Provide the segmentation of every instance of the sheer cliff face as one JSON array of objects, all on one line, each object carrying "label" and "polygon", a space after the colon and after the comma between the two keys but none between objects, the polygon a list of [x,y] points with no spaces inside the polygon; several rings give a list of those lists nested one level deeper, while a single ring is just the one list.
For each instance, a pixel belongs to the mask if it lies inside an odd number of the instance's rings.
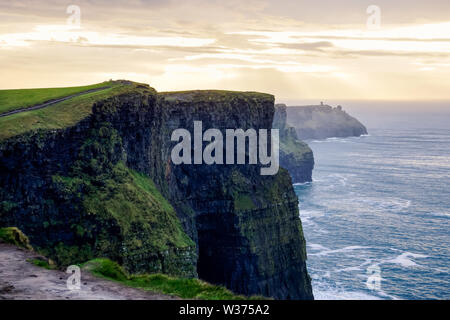
[{"label": "sheer cliff face", "polygon": [[193,120],[202,120],[204,129],[249,128],[271,128],[274,109],[272,96],[263,94],[208,91],[160,94],[149,89],[143,92],[118,96],[97,103],[93,108],[93,114],[73,128],[50,132],[41,131],[10,139],[0,144],[0,226],[15,225],[30,237],[31,242],[63,263],[101,255],[110,257],[122,264],[131,272],[161,272],[185,276],[196,276],[210,282],[222,284],[236,292],[248,295],[257,294],[283,299],[312,299],[310,280],[306,268],[305,242],[298,213],[298,201],[291,184],[289,174],[283,168],[275,176],[261,176],[257,165],[173,165],[170,159],[170,151],[175,142],[169,141],[173,129],[185,128],[193,132]]},{"label": "sheer cliff face", "polygon": [[287,123],[296,129],[298,137],[303,140],[310,139],[323,139],[331,137],[342,137],[359,136],[367,133],[365,126],[356,119],[348,114],[339,106],[335,108],[327,105],[319,105],[317,106],[291,106],[287,107]]},{"label": "sheer cliff face", "polygon": [[275,112],[272,127],[280,130],[280,165],[288,170],[294,183],[300,183],[312,181],[312,173],[314,166],[314,160],[313,153],[307,144],[297,138],[297,134],[295,128],[287,124],[287,118],[286,105],[282,104],[277,104],[275,107]]}]

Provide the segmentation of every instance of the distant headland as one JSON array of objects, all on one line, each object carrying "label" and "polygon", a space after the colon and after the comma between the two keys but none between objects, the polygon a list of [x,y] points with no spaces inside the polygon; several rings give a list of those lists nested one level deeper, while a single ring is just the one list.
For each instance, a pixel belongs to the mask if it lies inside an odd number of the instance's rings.
[{"label": "distant headland", "polygon": [[325,104],[321,101],[320,105],[296,106],[289,106],[286,108],[287,116],[287,123],[296,129],[298,137],[303,140],[316,139],[323,139],[333,137],[342,137],[359,136],[367,134],[367,129],[362,123],[355,118],[351,116],[340,106],[334,107]]}]

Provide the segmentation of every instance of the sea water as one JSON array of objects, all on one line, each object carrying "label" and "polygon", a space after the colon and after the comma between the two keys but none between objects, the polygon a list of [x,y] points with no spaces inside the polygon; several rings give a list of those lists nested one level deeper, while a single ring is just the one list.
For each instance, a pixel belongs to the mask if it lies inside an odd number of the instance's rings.
[{"label": "sea water", "polygon": [[397,121],[383,121],[368,127],[369,135],[360,137],[338,138],[308,142],[314,153],[316,163],[312,183],[293,185],[299,198],[300,214],[307,243],[307,266],[312,279],[313,291],[316,299],[450,299],[450,116],[440,116],[423,121],[423,117],[410,118],[406,116]]}]

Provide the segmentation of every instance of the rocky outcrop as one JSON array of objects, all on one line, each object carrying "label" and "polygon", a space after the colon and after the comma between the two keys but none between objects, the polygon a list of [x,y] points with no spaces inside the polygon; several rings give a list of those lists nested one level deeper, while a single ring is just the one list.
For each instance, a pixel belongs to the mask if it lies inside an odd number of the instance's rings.
[{"label": "rocky outcrop", "polygon": [[334,108],[328,105],[317,105],[313,106],[289,106],[287,109],[287,123],[295,128],[298,136],[301,140],[316,139],[323,139],[331,137],[341,137],[360,136],[367,133],[367,129],[363,124],[343,110],[341,106],[338,106]]},{"label": "rocky outcrop", "polygon": [[138,92],[118,95],[96,103],[90,116],[73,127],[62,130],[45,131],[41,130],[14,137],[0,143],[0,226],[17,226],[28,235],[33,246],[60,264],[78,263],[99,256],[107,257],[120,263],[130,272],[160,272],[190,277],[196,276],[213,283],[222,284],[237,293],[249,295],[256,294],[283,299],[312,299],[312,289],[306,267],[305,242],[298,213],[298,203],[288,171],[281,169],[275,176],[260,176],[260,165],[174,165],[170,159],[170,151],[174,144],[169,138],[175,128],[185,128],[192,132],[194,119],[202,121],[204,129],[249,128],[271,128],[274,111],[273,96],[264,94],[214,91],[199,91],[159,94],[150,88]]},{"label": "rocky outcrop", "polygon": [[312,181],[312,173],[314,166],[314,161],[313,152],[306,143],[297,138],[297,134],[295,128],[287,124],[287,120],[286,105],[282,104],[277,104],[275,107],[275,113],[272,127],[280,130],[280,166],[288,170],[294,183],[300,183]]}]

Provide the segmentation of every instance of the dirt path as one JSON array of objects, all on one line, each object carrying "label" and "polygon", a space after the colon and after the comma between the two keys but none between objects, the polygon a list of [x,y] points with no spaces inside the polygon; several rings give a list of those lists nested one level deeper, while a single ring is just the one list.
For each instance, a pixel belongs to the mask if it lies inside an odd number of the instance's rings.
[{"label": "dirt path", "polygon": [[104,86],[106,87],[102,87],[85,91],[58,99],[48,101],[42,104],[40,104],[29,107],[18,109],[0,114],[0,117],[3,117],[23,112],[40,109],[47,107],[51,105],[65,101],[73,98],[79,96],[99,91],[104,90],[110,88],[110,86]]},{"label": "dirt path", "polygon": [[82,271],[81,278],[81,290],[77,290],[71,291],[67,289],[66,282],[70,275],[61,271],[44,269],[27,262],[27,259],[33,259],[40,256],[35,253],[21,249],[11,245],[0,243],[0,299],[23,300],[132,300],[157,300],[178,299],[178,298],[123,286],[117,283],[95,277]]}]

